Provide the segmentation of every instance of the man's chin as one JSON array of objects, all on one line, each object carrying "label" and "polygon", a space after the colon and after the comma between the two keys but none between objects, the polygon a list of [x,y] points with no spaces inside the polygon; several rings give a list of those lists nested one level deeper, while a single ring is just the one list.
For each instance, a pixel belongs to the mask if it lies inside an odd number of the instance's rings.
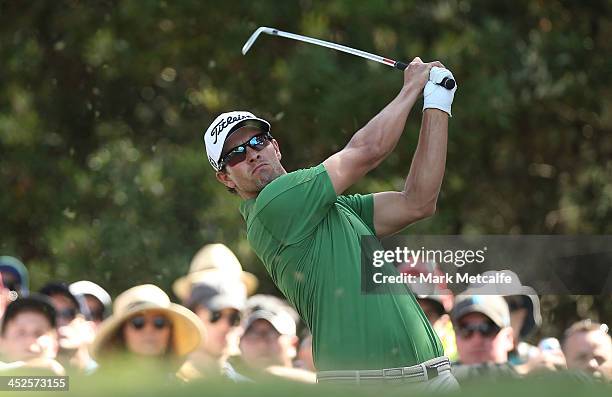
[{"label": "man's chin", "polygon": [[494,361],[490,355],[486,353],[482,352],[482,353],[479,352],[470,354],[470,359],[466,360],[466,363],[472,364],[476,364],[488,362],[492,362]]},{"label": "man's chin", "polygon": [[280,176],[279,174],[275,174],[271,172],[262,172],[256,183],[256,185],[259,191],[263,190],[266,186]]}]

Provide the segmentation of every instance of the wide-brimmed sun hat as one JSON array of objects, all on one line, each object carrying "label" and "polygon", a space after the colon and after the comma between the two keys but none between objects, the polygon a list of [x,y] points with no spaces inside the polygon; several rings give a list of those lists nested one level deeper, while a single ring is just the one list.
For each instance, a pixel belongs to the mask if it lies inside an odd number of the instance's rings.
[{"label": "wide-brimmed sun hat", "polygon": [[196,253],[191,262],[188,274],[176,280],[173,284],[173,292],[182,302],[186,302],[190,297],[192,285],[204,282],[209,278],[215,278],[222,277],[228,280],[235,279],[241,280],[245,284],[248,295],[252,295],[257,288],[258,282],[257,278],[252,274],[243,270],[241,265],[238,259],[232,251],[223,244],[218,243],[206,245]]},{"label": "wide-brimmed sun hat", "polygon": [[166,316],[172,325],[172,338],[171,345],[175,356],[184,356],[198,348],[205,336],[203,327],[198,317],[188,309],[180,305],[172,303],[166,293],[155,285],[145,284],[128,289],[118,296],[114,302],[112,315],[101,323],[95,339],[91,347],[91,352],[94,357],[98,357],[107,350],[124,323],[134,315],[149,311],[159,312]]}]

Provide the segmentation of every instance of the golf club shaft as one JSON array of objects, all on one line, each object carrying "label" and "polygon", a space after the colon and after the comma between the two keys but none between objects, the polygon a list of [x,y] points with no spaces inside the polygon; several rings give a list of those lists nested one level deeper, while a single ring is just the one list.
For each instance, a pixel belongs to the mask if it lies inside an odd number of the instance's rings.
[{"label": "golf club shaft", "polygon": [[[365,51],[359,50],[342,45],[292,33],[286,32],[274,28],[265,31],[265,33],[309,43],[348,53],[353,55],[372,60],[403,71],[408,67],[408,64],[400,61],[397,61],[374,54]],[[455,84],[455,80],[448,78],[444,78],[440,83],[436,83],[448,89],[454,88]]]}]

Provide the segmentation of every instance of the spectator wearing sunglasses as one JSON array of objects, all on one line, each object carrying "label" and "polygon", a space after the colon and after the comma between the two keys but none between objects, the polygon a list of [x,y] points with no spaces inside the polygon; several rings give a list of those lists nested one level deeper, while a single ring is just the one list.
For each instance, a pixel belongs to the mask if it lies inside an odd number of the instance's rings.
[{"label": "spectator wearing sunglasses", "polygon": [[21,297],[29,295],[29,274],[27,269],[23,263],[15,257],[9,256],[0,256],[0,273],[2,276],[4,285],[8,290],[17,292]]},{"label": "spectator wearing sunglasses", "polygon": [[48,295],[56,310],[57,322],[58,327],[66,326],[81,313],[81,309],[80,304],[76,297],[70,292],[68,285],[65,282],[57,281],[46,283],[40,290],[40,294]]},{"label": "spectator wearing sunglasses", "polygon": [[107,317],[109,316],[112,308],[112,301],[110,296],[107,291],[97,284],[87,280],[83,280],[70,284],[69,288],[70,292],[82,302],[84,302],[84,313],[87,319],[93,321],[96,327]]},{"label": "spectator wearing sunglasses", "polygon": [[100,370],[111,369],[118,360],[133,360],[149,368],[153,367],[174,374],[189,354],[199,346],[204,335],[204,331],[197,317],[185,307],[170,302],[169,297],[159,288],[149,283],[131,288],[119,295],[114,301],[113,314],[102,323],[91,348],[92,354],[100,364]]},{"label": "spectator wearing sunglasses", "polygon": [[513,336],[514,344],[513,349],[509,354],[508,361],[518,369],[522,365],[521,372],[528,372],[532,369],[535,369],[533,358],[540,355],[540,350],[536,347],[526,342],[527,339],[534,334],[540,328],[542,321],[540,306],[540,301],[536,291],[532,288],[528,286],[522,285],[519,276],[514,272],[508,269],[500,271],[485,271],[482,276],[495,276],[496,273],[501,273],[512,278],[512,284],[490,284],[476,283],[470,284],[469,289],[473,290],[477,289],[482,295],[488,294],[498,295],[502,296],[506,301],[509,309],[511,326],[514,334]]},{"label": "spectator wearing sunglasses", "polygon": [[513,347],[513,333],[510,323],[510,316],[508,306],[504,298],[498,295],[473,295],[466,294],[457,296],[454,307],[451,312],[451,318],[454,327],[459,361],[454,368],[454,373],[458,380],[463,381],[485,375],[496,377],[501,376],[515,377],[517,374],[513,367],[508,363],[508,355]]},{"label": "spectator wearing sunglasses", "polygon": [[76,371],[89,374],[96,370],[97,365],[89,353],[89,345],[92,343],[95,336],[95,328],[93,322],[87,320],[82,313],[87,310],[83,299],[72,294],[67,283],[60,281],[46,283],[40,290],[40,293],[47,295],[50,299],[56,311],[56,321],[58,330],[60,347],[58,355],[58,360],[66,367],[68,371]]},{"label": "spectator wearing sunglasses", "polygon": [[236,278],[226,278],[221,273],[208,275],[204,280],[192,286],[190,296],[187,302],[187,307],[196,314],[206,330],[207,337],[197,351],[191,354],[189,360],[181,369],[181,373],[188,379],[206,377],[212,377],[232,374],[233,370],[227,362],[227,358],[232,352],[232,347],[237,345],[237,340],[239,335],[241,319],[241,312],[244,308],[246,299],[246,285]]}]

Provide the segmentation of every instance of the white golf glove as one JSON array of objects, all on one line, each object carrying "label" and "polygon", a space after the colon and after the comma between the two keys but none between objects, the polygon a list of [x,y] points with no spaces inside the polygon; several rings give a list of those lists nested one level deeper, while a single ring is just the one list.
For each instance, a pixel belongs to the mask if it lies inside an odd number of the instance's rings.
[{"label": "white golf glove", "polygon": [[457,83],[452,90],[449,90],[444,87],[437,84],[441,82],[446,77],[454,79],[453,75],[448,69],[437,67],[432,67],[430,71],[429,81],[425,85],[423,93],[424,99],[423,110],[430,108],[438,109],[447,112],[452,118],[451,107],[453,100],[455,91],[457,90]]}]

